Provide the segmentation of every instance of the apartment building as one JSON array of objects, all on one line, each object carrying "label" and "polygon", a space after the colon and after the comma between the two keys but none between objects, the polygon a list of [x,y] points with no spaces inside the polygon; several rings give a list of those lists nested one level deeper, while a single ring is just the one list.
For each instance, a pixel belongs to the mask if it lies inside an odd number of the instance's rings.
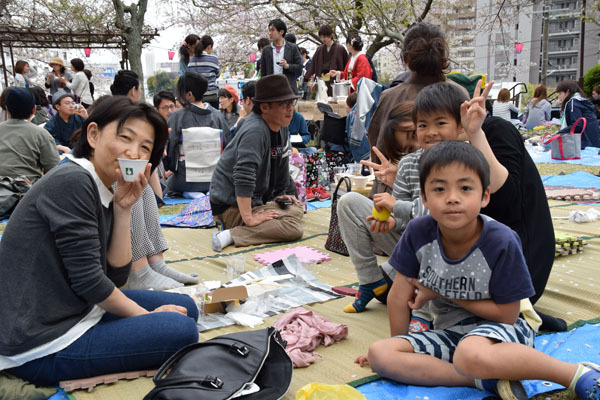
[{"label": "apartment building", "polygon": [[[493,0],[477,0],[477,12],[476,22],[479,32],[476,36],[475,55],[475,71],[487,74],[489,79],[504,81],[517,81],[535,83],[541,82],[544,20],[548,18],[548,56],[546,78],[546,85],[554,88],[559,81],[578,79],[581,25],[581,2],[577,0],[544,0],[526,6],[506,7],[500,13],[492,26],[490,21],[497,11],[497,2]],[[600,61],[600,26],[590,23],[585,23],[585,44],[583,62],[583,73]],[[494,27],[486,31],[486,25]]]}]

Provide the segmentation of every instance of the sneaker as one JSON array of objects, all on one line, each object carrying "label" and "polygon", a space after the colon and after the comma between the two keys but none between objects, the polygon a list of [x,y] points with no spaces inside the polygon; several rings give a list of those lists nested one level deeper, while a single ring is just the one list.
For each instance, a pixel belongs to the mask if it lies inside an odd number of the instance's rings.
[{"label": "sneaker", "polygon": [[515,381],[492,379],[475,379],[475,384],[477,388],[497,395],[504,400],[527,400],[529,398],[523,386],[520,381]]},{"label": "sneaker", "polygon": [[315,188],[311,187],[307,187],[306,190],[306,200],[307,202],[311,202],[317,200],[317,198]]},{"label": "sneaker", "polygon": [[570,387],[580,399],[585,400],[589,399],[600,400],[600,366],[592,363],[581,363],[577,373],[580,373],[580,369],[583,367],[587,367],[581,372],[583,372]]},{"label": "sneaker", "polygon": [[316,193],[315,193],[319,200],[322,201],[327,200],[331,198],[331,195],[321,186],[317,186],[319,187],[314,188]]}]

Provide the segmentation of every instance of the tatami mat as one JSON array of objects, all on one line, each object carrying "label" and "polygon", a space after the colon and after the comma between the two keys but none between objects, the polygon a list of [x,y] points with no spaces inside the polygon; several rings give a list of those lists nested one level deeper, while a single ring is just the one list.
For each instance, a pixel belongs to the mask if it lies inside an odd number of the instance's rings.
[{"label": "tatami mat", "polygon": [[[576,224],[564,219],[554,219],[555,229],[587,238],[588,243],[583,253],[557,258],[546,292],[537,304],[541,311],[564,318],[570,324],[579,319],[590,319],[600,316],[600,283],[596,278],[600,272],[600,221],[584,224]],[[360,314],[344,314],[341,309],[352,299],[343,298],[321,304],[315,304],[306,307],[325,316],[334,322],[347,324],[349,328],[349,338],[327,348],[321,346],[316,350],[323,358],[307,368],[295,369],[292,383],[286,399],[294,399],[296,390],[305,384],[315,381],[333,384],[349,382],[372,374],[368,368],[360,368],[352,361],[360,354],[366,351],[370,342],[390,335],[386,307],[374,300],[369,304],[368,311]],[[261,265],[251,258],[254,253],[297,245],[309,245],[323,252],[331,209],[318,209],[305,214],[304,225],[304,239],[293,244],[257,246],[250,248],[229,247],[223,254],[215,254],[211,249],[210,240],[212,229],[187,229],[165,228],[164,232],[171,247],[165,255],[170,265],[182,271],[198,273],[201,279],[222,280],[226,279],[224,256],[231,254],[244,255],[248,269],[257,269]],[[78,400],[125,400],[140,399],[154,387],[150,378],[140,378],[133,381],[123,381],[110,385],[99,386],[91,392],[77,391],[73,393]],[[331,252],[332,260],[315,266],[315,275],[321,280],[331,285],[343,285],[356,282],[357,278],[349,259]],[[566,217],[571,209],[586,210],[585,206],[550,200],[552,215],[558,217]],[[221,334],[246,329],[238,326],[232,326],[201,333],[201,341]],[[265,328],[278,317],[272,317],[266,321]]]}]

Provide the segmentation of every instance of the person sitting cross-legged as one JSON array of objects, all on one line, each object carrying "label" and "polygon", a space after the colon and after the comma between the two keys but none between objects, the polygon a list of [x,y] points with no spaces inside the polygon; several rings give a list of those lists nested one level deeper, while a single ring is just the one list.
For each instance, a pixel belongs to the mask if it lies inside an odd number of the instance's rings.
[{"label": "person sitting cross-legged", "polygon": [[[354,361],[362,366],[366,363],[380,376],[407,384],[427,386],[470,386],[495,393],[503,399],[520,400],[529,398],[520,380],[530,379],[549,380],[562,385],[581,399],[599,399],[600,366],[587,363],[576,364],[564,362],[533,348],[535,332],[525,319],[519,317],[521,301],[534,295],[535,291],[522,250],[518,234],[507,226],[479,213],[490,201],[493,171],[484,154],[475,146],[461,141],[449,140],[435,145],[424,152],[419,162],[419,177],[422,201],[431,214],[411,220],[389,261],[397,272],[388,299],[389,320],[392,337],[372,343],[367,354],[360,356]],[[408,334],[411,311],[428,303],[435,313],[434,330]]]},{"label": "person sitting cross-legged", "polygon": [[[237,247],[258,244],[293,241],[302,237],[303,231],[301,221],[303,214],[303,207],[296,198],[295,185],[290,185],[288,153],[289,149],[289,136],[287,128],[292,117],[297,98],[284,75],[276,74],[261,78],[256,84],[253,110],[251,114],[239,121],[236,134],[221,156],[212,177],[210,188],[210,199],[213,216],[222,223],[225,230],[213,233],[212,246],[214,251],[219,251],[234,243]],[[274,200],[286,201],[292,204],[279,206]]]},{"label": "person sitting cross-legged", "polygon": [[35,114],[36,108],[34,95],[27,88],[9,88],[6,95],[5,101],[9,118],[7,121],[0,123],[0,170],[0,176],[7,176],[12,177],[25,176],[32,182],[37,181],[40,177],[58,164],[59,159],[57,150],[52,137],[46,130],[28,121]]},{"label": "person sitting cross-legged", "polygon": [[52,103],[57,112],[57,114],[45,124],[44,128],[49,131],[55,140],[57,149],[64,153],[70,153],[70,143],[73,133],[81,127],[87,115],[86,109],[80,106],[79,115],[75,111],[76,104],[74,95],[61,90],[54,93]]}]

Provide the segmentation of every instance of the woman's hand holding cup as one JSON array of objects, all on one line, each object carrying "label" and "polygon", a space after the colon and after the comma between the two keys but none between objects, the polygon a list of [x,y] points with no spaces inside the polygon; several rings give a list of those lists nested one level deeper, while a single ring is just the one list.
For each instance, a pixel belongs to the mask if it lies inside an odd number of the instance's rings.
[{"label": "woman's hand holding cup", "polygon": [[120,168],[116,169],[117,179],[117,183],[114,195],[114,204],[124,210],[129,209],[140,199],[147,184],[150,176],[151,164],[144,160],[137,160],[119,159]]}]

